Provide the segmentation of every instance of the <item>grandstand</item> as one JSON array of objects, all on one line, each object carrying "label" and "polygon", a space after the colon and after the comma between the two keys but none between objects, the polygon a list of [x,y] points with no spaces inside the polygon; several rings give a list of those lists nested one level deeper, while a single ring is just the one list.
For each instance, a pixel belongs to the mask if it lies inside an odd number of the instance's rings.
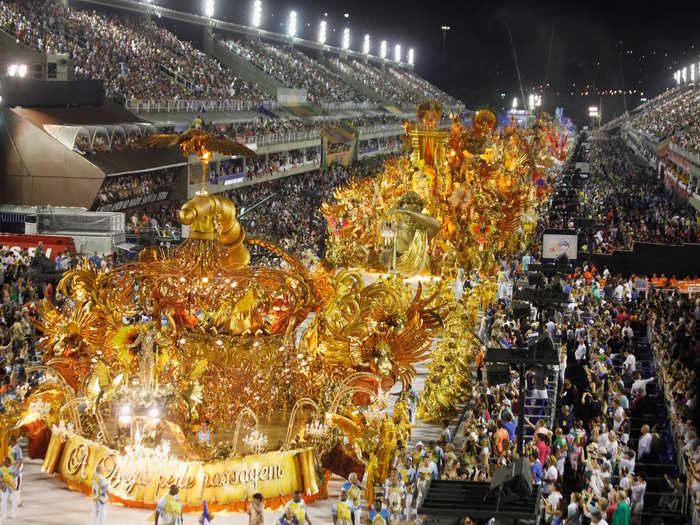
[{"label": "grandstand", "polygon": [[625,138],[629,145],[652,166],[663,177],[667,187],[672,187],[679,196],[700,212],[700,125],[700,85],[696,82],[680,83],[678,85],[664,92],[611,123],[613,125],[620,124]]},{"label": "grandstand", "polygon": [[[215,34],[198,16],[121,0],[69,4],[45,0],[29,0],[25,2],[0,2],[0,57],[6,63],[28,64],[30,74],[14,83],[16,98],[5,92],[5,171],[0,184],[5,202],[18,204],[76,206],[88,209],[117,210],[180,198],[194,193],[196,174],[190,181],[189,173],[198,170],[175,152],[134,151],[130,144],[142,134],[189,128],[198,112],[213,131],[245,143],[257,151],[257,159],[215,159],[208,182],[210,192],[315,170],[335,158],[322,152],[322,128],[345,137],[344,163],[400,150],[401,119],[412,118],[416,103],[426,97],[439,97],[447,108],[465,110],[460,103],[410,72],[406,64],[389,65],[389,60],[336,50],[328,45],[320,54],[316,44],[295,38],[293,47],[287,37],[225,22],[218,24]],[[100,81],[104,100],[76,89],[53,100],[46,93],[32,101],[21,93],[38,89],[41,82],[54,89],[72,90],[70,82],[85,80]],[[203,26],[203,49],[199,49],[158,24],[162,17]],[[339,68],[339,60],[353,61],[365,77]],[[167,185],[144,183],[144,174],[168,181]],[[31,152],[40,144],[48,158],[35,159]],[[383,89],[390,85],[400,86],[391,97]],[[156,197],[142,195],[157,187]],[[401,89],[410,94],[401,98],[395,95]],[[336,142],[328,142],[337,154]]]}]

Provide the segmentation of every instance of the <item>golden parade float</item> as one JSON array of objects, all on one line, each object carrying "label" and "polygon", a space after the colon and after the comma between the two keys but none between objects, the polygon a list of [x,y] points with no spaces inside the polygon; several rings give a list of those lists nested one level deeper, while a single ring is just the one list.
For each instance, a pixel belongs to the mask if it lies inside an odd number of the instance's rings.
[{"label": "golden parade float", "polygon": [[[406,279],[438,279],[439,302],[443,309],[443,330],[432,351],[428,378],[420,399],[418,416],[429,421],[438,421],[455,413],[458,401],[464,401],[470,390],[473,362],[481,342],[476,334],[479,313],[496,300],[496,277],[500,261],[522,250],[533,240],[538,217],[538,207],[549,193],[550,177],[556,166],[554,137],[558,137],[545,115],[532,129],[517,129],[514,123],[499,130],[494,114],[484,109],[475,113],[471,127],[465,128],[457,118],[448,132],[436,128],[443,114],[437,102],[427,102],[418,107],[416,124],[406,123],[406,139],[411,154],[385,162],[383,170],[374,177],[354,181],[336,191],[334,203],[324,203],[323,212],[328,222],[327,258],[337,266],[361,268],[368,273],[396,273]],[[472,274],[472,287],[462,290],[461,284],[466,274]]]},{"label": "golden parade float", "polygon": [[[510,255],[531,240],[537,219],[537,207],[547,193],[549,160],[545,133],[540,130],[497,129],[495,118],[489,111],[477,111],[470,129],[455,120],[449,132],[436,129],[442,113],[437,102],[421,104],[416,125],[406,124],[409,155],[385,162],[381,173],[337,189],[334,201],[322,204],[329,230],[326,259],[311,267],[267,240],[247,238],[232,201],[206,193],[206,167],[214,154],[253,155],[244,146],[194,129],[182,135],[155,135],[143,139],[144,147],[179,147],[185,156],[197,155],[203,166],[202,190],[179,210],[179,220],[190,227],[188,239],[172,250],[144,249],[137,262],[98,271],[86,263],[66,273],[56,289],[67,299],[62,309],[44,301],[38,322],[44,359],[42,383],[28,395],[15,425],[44,443],[44,470],[63,479],[71,488],[87,492],[97,465],[102,465],[116,501],[128,506],[153,507],[172,483],[178,484],[185,511],[198,509],[206,499],[212,509],[245,510],[253,493],[262,492],[266,507],[278,508],[299,489],[307,501],[325,497],[329,473],[365,472],[368,502],[372,503],[374,484],[385,480],[398,442],[407,442],[412,432],[405,398],[390,407],[388,391],[399,382],[408,391],[416,374],[414,365],[430,357],[429,374],[419,404],[419,417],[432,422],[451,415],[469,392],[475,352],[481,344],[476,333],[478,314],[496,300],[497,257]],[[250,246],[272,252],[283,261],[281,269],[250,265]],[[474,286],[461,290],[463,274],[473,275]]]},{"label": "golden parade float", "polygon": [[[387,413],[386,389],[398,382],[409,385],[415,373],[413,364],[425,358],[442,319],[433,294],[410,289],[389,278],[366,286],[358,274],[321,265],[311,272],[296,258],[264,240],[246,238],[232,201],[207,193],[204,188],[178,212],[180,221],[190,226],[189,238],[174,250],[143,249],[137,262],[99,271],[86,263],[64,274],[56,289],[67,299],[61,310],[47,301],[42,304],[37,325],[44,335],[40,342],[44,358],[42,383],[29,394],[16,427],[37,426],[48,434],[42,469],[63,479],[72,489],[88,492],[96,467],[102,464],[114,500],[128,506],[152,507],[173,482],[178,485],[185,510],[195,510],[206,500],[212,509],[243,510],[253,493],[261,492],[268,507],[278,508],[299,489],[308,501],[325,496],[326,468],[344,454],[352,465],[387,471],[396,439],[407,433],[407,417]],[[194,130],[182,136],[149,136],[150,146],[178,144],[186,155],[199,155],[204,171],[213,152],[248,154],[241,146]],[[284,269],[250,266],[249,245],[269,250],[284,260]],[[340,445],[347,434],[352,436],[345,452]],[[335,447],[337,456],[325,459]],[[203,443],[201,433],[211,432]]]}]

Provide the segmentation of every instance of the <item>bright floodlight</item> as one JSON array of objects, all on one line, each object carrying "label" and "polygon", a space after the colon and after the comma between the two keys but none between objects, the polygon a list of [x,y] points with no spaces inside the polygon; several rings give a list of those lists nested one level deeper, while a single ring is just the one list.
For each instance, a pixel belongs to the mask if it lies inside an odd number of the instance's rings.
[{"label": "bright floodlight", "polygon": [[324,44],[326,43],[327,33],[327,24],[325,20],[322,20],[319,25],[318,40],[319,44]]},{"label": "bright floodlight", "polygon": [[678,86],[680,83],[680,71],[676,71],[674,74],[674,78]]},{"label": "bright floodlight", "polygon": [[363,54],[367,55],[368,54],[370,53],[370,37],[369,33],[364,35],[363,44]]},{"label": "bright floodlight", "polygon": [[588,108],[590,118],[591,117],[598,117],[599,115],[599,110],[597,106],[592,106]]},{"label": "bright floodlight", "polygon": [[512,109],[517,109],[518,105],[518,101],[517,97],[514,97],[512,101]]},{"label": "bright floodlight", "polygon": [[386,59],[387,53],[387,42],[386,40],[382,40],[380,44],[380,56],[382,59]]},{"label": "bright floodlight", "polygon": [[542,103],[542,100],[541,95],[536,95],[535,98],[535,105],[536,107],[540,107]]},{"label": "bright floodlight", "polygon": [[682,79],[684,83],[687,82],[687,67],[684,67],[682,70]]},{"label": "bright floodlight", "polygon": [[401,60],[401,46],[400,44],[396,44],[394,50],[394,59],[396,62],[400,62]]},{"label": "bright floodlight", "polygon": [[16,64],[10,64],[8,67],[7,71],[7,75],[11,77],[13,77],[17,75],[18,65]]},{"label": "bright floodlight", "polygon": [[211,18],[214,16],[214,0],[205,0],[204,5],[204,11],[206,17]]},{"label": "bright floodlight", "polygon": [[20,64],[18,67],[17,73],[19,77],[23,78],[26,76],[27,72],[27,65],[25,64]]},{"label": "bright floodlight", "polygon": [[297,31],[297,15],[296,11],[291,11],[289,14],[288,24],[287,31],[288,36],[292,37],[296,37]]},{"label": "bright floodlight", "polygon": [[349,28],[345,28],[343,31],[342,44],[342,49],[346,50],[349,49],[350,45],[350,32]]},{"label": "bright floodlight", "polygon": [[690,69],[690,78],[691,82],[694,82],[695,80],[695,64],[691,64]]},{"label": "bright floodlight", "polygon": [[534,107],[534,95],[532,94],[530,94],[528,98],[528,106],[531,111]]},{"label": "bright floodlight", "polygon": [[414,65],[414,50],[413,48],[409,48],[408,53],[408,64],[412,66]]},{"label": "bright floodlight", "polygon": [[262,0],[254,0],[253,4],[252,17],[252,27],[260,27],[261,23],[262,9]]}]

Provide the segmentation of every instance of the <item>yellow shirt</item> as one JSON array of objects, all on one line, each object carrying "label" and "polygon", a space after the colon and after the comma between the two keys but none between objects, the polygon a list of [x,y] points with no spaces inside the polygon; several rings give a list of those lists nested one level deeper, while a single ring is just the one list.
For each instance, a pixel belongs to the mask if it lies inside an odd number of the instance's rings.
[{"label": "yellow shirt", "polygon": [[337,520],[342,522],[344,521],[350,523],[351,521],[351,510],[347,500],[343,501],[339,501],[336,505],[337,515]]},{"label": "yellow shirt", "polygon": [[306,511],[305,507],[305,503],[302,499],[298,503],[291,500],[286,504],[291,509],[293,513],[296,517],[299,525],[304,525],[305,521],[305,517]]}]

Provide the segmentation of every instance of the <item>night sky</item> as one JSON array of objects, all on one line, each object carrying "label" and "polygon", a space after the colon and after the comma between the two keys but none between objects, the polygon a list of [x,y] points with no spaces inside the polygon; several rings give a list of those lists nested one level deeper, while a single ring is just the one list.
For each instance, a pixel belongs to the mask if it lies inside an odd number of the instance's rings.
[{"label": "night sky", "polygon": [[[497,111],[509,106],[513,97],[520,93],[507,27],[510,27],[526,96],[536,86],[544,86],[544,107],[551,111],[555,105],[563,105],[568,113],[578,118],[589,105],[602,102],[595,90],[637,90],[624,99],[621,95],[602,97],[604,118],[637,105],[642,96],[653,96],[673,84],[673,72],[681,66],[700,61],[700,4],[687,9],[675,9],[672,4],[657,3],[647,8],[642,2],[541,2],[487,1],[478,3],[437,0],[422,3],[396,0],[349,0],[342,2],[311,0],[263,0],[263,28],[284,33],[288,11],[297,10],[301,37],[316,40],[319,20],[328,12],[329,43],[339,45],[343,27],[349,25],[352,35],[351,48],[359,50],[364,33],[371,34],[373,53],[378,54],[379,40],[386,39],[392,52],[394,43],[401,42],[405,58],[408,47],[414,47],[417,73],[463,100],[469,108],[489,107]],[[245,24],[249,24],[252,0],[234,1],[216,0],[215,17]],[[159,5],[201,13],[203,2],[190,0],[156,0]],[[444,51],[442,25],[451,25]],[[588,90],[589,96],[579,95]]]}]

